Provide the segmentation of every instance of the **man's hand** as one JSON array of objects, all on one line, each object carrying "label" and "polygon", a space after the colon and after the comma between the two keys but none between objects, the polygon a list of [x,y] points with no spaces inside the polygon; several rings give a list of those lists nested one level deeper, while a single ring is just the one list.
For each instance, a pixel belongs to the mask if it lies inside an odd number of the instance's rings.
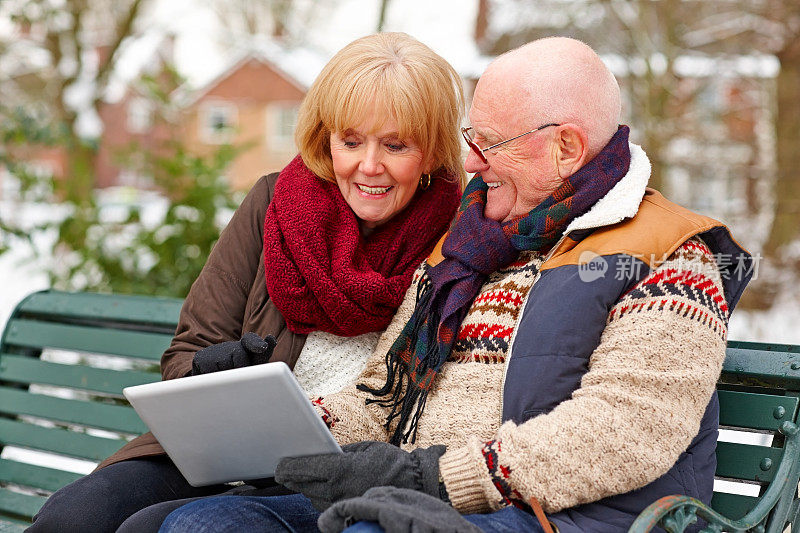
[{"label": "man's hand", "polygon": [[265,363],[269,361],[276,343],[275,337],[268,335],[263,339],[255,333],[249,332],[244,334],[239,341],[229,341],[209,346],[198,351],[193,358],[191,375],[196,375],[249,366]]},{"label": "man's hand", "polygon": [[328,454],[282,459],[277,466],[275,480],[290,489],[305,494],[317,510],[323,511],[339,500],[361,496],[371,487],[390,486],[420,491],[440,499],[439,472],[438,460],[447,448],[442,445],[406,452],[395,446],[384,442],[365,441],[343,446],[343,454]]},{"label": "man's hand", "polygon": [[415,491],[390,487],[376,487],[368,490],[363,496],[339,501],[328,509],[319,517],[318,526],[323,533],[339,533],[354,523],[361,521],[376,522],[388,533],[481,533],[481,528],[470,523],[453,507],[437,498]]}]

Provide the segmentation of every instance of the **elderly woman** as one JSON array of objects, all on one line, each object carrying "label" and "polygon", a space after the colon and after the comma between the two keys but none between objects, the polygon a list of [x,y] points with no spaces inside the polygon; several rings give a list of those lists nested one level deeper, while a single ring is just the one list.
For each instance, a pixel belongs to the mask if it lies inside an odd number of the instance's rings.
[{"label": "elderly woman", "polygon": [[[161,358],[163,378],[170,379],[268,361],[286,361],[309,394],[334,393],[355,379],[401,303],[414,271],[446,230],[456,210],[463,180],[459,129],[463,106],[460,78],[451,66],[426,46],[403,33],[385,33],[357,39],[334,56],[311,87],[300,108],[295,137],[301,153],[280,172],[259,179],[224,231],[184,303],[174,340]],[[135,514],[121,529],[140,532],[159,525],[173,501],[225,492],[230,486],[191,488],[150,433],[129,443],[91,474],[54,493],[36,517],[29,531],[113,531]]]}]

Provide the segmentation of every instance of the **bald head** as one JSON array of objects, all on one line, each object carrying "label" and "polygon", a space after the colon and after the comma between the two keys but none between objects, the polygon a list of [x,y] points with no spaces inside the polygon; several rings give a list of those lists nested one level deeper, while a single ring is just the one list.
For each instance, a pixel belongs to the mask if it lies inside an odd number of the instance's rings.
[{"label": "bald head", "polygon": [[484,92],[483,96],[507,102],[513,112],[508,119],[519,121],[519,132],[549,122],[574,123],[584,130],[588,139],[588,152],[591,159],[605,146],[617,130],[621,114],[620,92],[617,81],[596,53],[587,45],[577,40],[563,37],[553,37],[534,41],[500,56],[492,62],[480,79],[475,93]]}]

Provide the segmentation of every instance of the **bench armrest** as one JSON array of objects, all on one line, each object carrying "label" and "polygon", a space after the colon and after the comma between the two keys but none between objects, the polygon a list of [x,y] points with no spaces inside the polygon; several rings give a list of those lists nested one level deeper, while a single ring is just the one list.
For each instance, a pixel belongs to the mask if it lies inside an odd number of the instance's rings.
[{"label": "bench armrest", "polygon": [[658,524],[669,533],[680,533],[697,521],[698,516],[708,522],[708,526],[704,531],[712,532],[725,531],[744,532],[755,526],[755,524],[744,524],[740,521],[731,521],[718,513],[697,499],[681,495],[672,495],[661,498],[646,508],[637,518],[629,529],[629,533],[645,533],[653,530]]},{"label": "bench armrest", "polygon": [[[792,498],[796,489],[800,464],[800,434],[798,426],[786,420],[779,430],[785,437],[784,454],[773,481],[754,508],[739,520],[729,520],[700,501],[687,496],[677,495],[663,497],[646,508],[637,518],[629,529],[629,533],[645,533],[659,525],[669,533],[681,533],[699,517],[707,521],[709,525],[702,531],[710,533],[725,531],[742,532],[750,530],[763,523],[776,506],[782,510],[776,512],[779,520],[785,520],[787,515],[793,507]],[[777,531],[783,531],[782,525]],[[763,524],[760,530],[764,530]]]}]

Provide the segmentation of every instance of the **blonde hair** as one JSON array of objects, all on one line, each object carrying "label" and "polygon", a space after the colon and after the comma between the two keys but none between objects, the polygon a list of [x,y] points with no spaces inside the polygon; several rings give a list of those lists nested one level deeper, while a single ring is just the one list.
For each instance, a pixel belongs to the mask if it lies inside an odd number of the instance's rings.
[{"label": "blonde hair", "polygon": [[431,174],[442,169],[463,184],[465,179],[461,155],[461,139],[459,131],[464,108],[464,100],[460,77],[450,64],[424,44],[404,33],[376,33],[356,40],[343,48],[329,61],[310,88],[300,107],[295,136],[303,161],[316,175],[329,181],[335,180],[330,149],[330,132],[343,132],[360,124],[373,107],[383,112],[397,124],[400,139],[412,139],[430,163]]}]

